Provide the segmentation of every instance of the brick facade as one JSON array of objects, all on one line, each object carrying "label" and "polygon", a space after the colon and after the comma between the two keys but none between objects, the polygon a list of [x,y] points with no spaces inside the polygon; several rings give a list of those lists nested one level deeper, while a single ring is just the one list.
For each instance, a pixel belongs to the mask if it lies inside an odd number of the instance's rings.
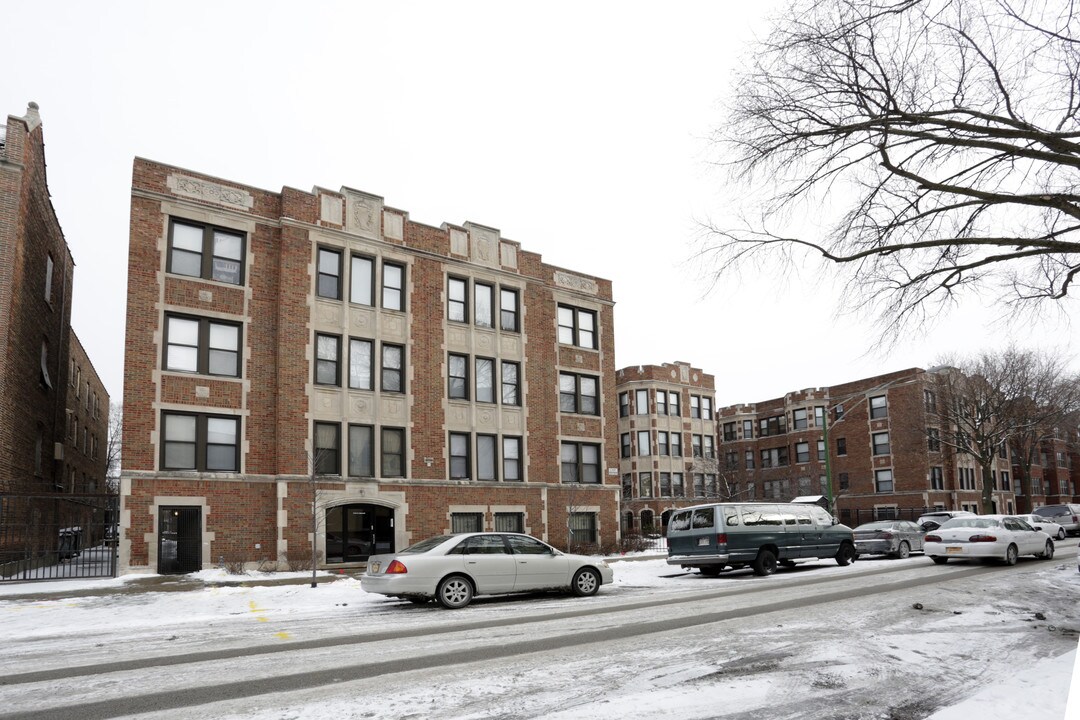
[{"label": "brick facade", "polygon": [[110,406],[109,396],[96,370],[76,334],[72,332],[70,336],[70,354],[68,365],[65,412],[66,432],[63,455],[65,468],[61,484],[64,491],[72,493],[88,493],[93,494],[106,492],[107,452]]},{"label": "brick facade", "polygon": [[[21,493],[86,492],[92,486],[104,491],[104,453],[99,450],[100,464],[92,459],[93,449],[88,443],[87,454],[69,452],[69,418],[72,407],[70,370],[75,357],[87,373],[83,382],[90,382],[107,419],[109,399],[70,326],[74,263],[50,199],[47,184],[43,132],[37,105],[31,102],[25,117],[8,116],[0,134],[0,342],[0,491]],[[94,436],[104,448],[105,428],[90,422],[87,443]]]},{"label": "brick facade", "polygon": [[[911,517],[929,508],[981,510],[982,478],[976,460],[932,439],[928,428],[947,433],[934,409],[942,387],[934,373],[914,368],[829,387],[791,392],[782,397],[752,404],[727,406],[718,410],[721,461],[746,499],[773,499],[787,501],[798,495],[824,495],[833,497],[833,511],[845,522],[856,524],[881,516]],[[1030,499],[1020,498],[1011,453],[1003,452],[992,469],[993,503],[998,512],[1020,512],[1045,503],[1049,494]],[[1055,461],[1063,468],[1072,465],[1066,456]],[[1048,468],[1038,467],[1040,478]],[[1075,493],[1075,483],[1066,487]]]},{"label": "brick facade", "polygon": [[[125,375],[121,566],[129,571],[169,571],[162,559],[174,552],[171,514],[198,517],[197,534],[186,569],[227,562],[285,564],[311,554],[313,497],[317,526],[314,538],[321,564],[337,567],[361,564],[371,552],[384,552],[474,523],[485,530],[508,524],[564,547],[572,519],[575,542],[613,543],[618,534],[618,483],[614,396],[613,307],[610,281],[547,265],[496,230],[471,223],[434,227],[415,222],[379,197],[350,189],[270,192],[137,158],[133,169]],[[596,407],[560,410],[559,378],[567,374],[597,381]],[[313,458],[319,463],[316,487],[310,482]],[[560,462],[564,453],[575,453],[575,463]]]},{"label": "brick facade", "polygon": [[629,535],[658,533],[674,509],[712,500],[732,498],[731,488],[723,485],[724,476],[718,465],[714,377],[684,362],[670,364],[639,366],[620,369],[617,374],[616,395],[620,449],[619,473],[622,484],[622,530]]}]

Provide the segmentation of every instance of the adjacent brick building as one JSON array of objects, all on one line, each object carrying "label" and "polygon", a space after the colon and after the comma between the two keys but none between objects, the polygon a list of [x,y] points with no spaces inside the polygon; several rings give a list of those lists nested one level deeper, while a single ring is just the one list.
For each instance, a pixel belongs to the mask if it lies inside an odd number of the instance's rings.
[{"label": "adjacent brick building", "polygon": [[[955,452],[939,438],[951,428],[941,428],[937,405],[940,386],[935,373],[915,368],[828,387],[791,392],[782,397],[752,404],[723,407],[718,412],[722,467],[745,498],[787,501],[796,496],[821,495],[833,498],[833,510],[843,522],[856,524],[880,517],[912,517],[929,509],[965,509],[981,512],[981,480],[979,467],[971,456]],[[999,512],[1019,512],[1008,453],[1004,447],[992,471],[995,484],[992,501]]]},{"label": "adjacent brick building", "polygon": [[521,530],[562,546],[613,542],[619,531],[612,285],[606,280],[548,265],[494,229],[472,223],[434,227],[418,223],[377,196],[347,189],[271,192],[137,158],[133,171],[125,373],[121,565],[129,570],[181,572],[225,561],[284,565],[310,556],[313,536],[320,564],[341,567],[433,535],[468,529]]},{"label": "adjacent brick building", "polygon": [[619,471],[622,487],[622,532],[627,535],[659,533],[673,509],[728,496],[731,488],[721,487],[717,458],[714,377],[683,361],[670,364],[629,367],[618,370],[616,385],[620,450]]},{"label": "adjacent brick building", "polygon": [[[59,529],[74,526],[88,528],[99,522],[93,533],[104,535],[104,514],[85,501],[55,502],[70,495],[104,492],[104,456],[109,398],[70,325],[73,279],[75,265],[51,201],[47,183],[43,131],[37,104],[31,102],[24,117],[10,116],[0,130],[0,497],[0,572],[27,567],[26,563],[55,562]],[[92,406],[85,406],[86,392],[92,400]],[[82,369],[77,386],[76,368]]]}]

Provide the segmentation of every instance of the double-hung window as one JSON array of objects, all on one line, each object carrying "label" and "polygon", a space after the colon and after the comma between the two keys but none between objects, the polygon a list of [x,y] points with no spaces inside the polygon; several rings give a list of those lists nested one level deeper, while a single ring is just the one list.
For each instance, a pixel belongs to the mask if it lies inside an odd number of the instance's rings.
[{"label": "double-hung window", "polygon": [[404,477],[405,459],[405,429],[383,427],[381,431],[381,472],[383,477]]},{"label": "double-hung window", "polygon": [[871,419],[876,419],[888,417],[888,410],[886,396],[876,396],[869,398],[870,415]]},{"label": "double-hung window", "polygon": [[468,322],[468,284],[466,280],[460,278],[448,277],[447,298],[447,307],[448,319],[453,322],[465,323]]},{"label": "double-hung window", "polygon": [[341,425],[338,423],[314,422],[314,462],[316,474],[331,475],[339,475],[341,471]]},{"label": "double-hung window", "polygon": [[232,377],[240,377],[240,325],[203,318],[169,315],[166,317],[165,340],[166,349],[164,366],[166,370]]},{"label": "double-hung window", "polygon": [[405,266],[384,261],[382,269],[383,286],[382,291],[382,308],[391,310],[404,311]]},{"label": "double-hung window", "polygon": [[600,446],[596,444],[573,442],[562,442],[560,451],[561,461],[561,480],[565,483],[579,483],[596,484],[600,482]]},{"label": "double-hung window", "polygon": [[404,381],[404,347],[397,345],[383,344],[382,350],[381,390],[387,392],[401,393],[405,392]]},{"label": "double-hung window", "polygon": [[690,397],[690,417],[693,419],[701,419],[701,408],[700,404],[701,400],[700,396],[692,395]]},{"label": "double-hung window", "polygon": [[558,343],[592,349],[596,349],[596,312],[566,305],[558,305]]},{"label": "double-hung window", "polygon": [[467,479],[471,478],[470,469],[470,455],[469,451],[470,437],[468,433],[449,433],[450,479]]},{"label": "double-hung window", "polygon": [[500,288],[500,329],[504,331],[515,332],[519,332],[519,296],[517,290],[505,288]]},{"label": "double-hung window", "polygon": [[315,384],[326,385],[340,386],[340,362],[341,340],[340,336],[316,333],[316,359]]},{"label": "double-hung window", "polygon": [[517,362],[507,361],[501,361],[501,390],[502,404],[512,406],[517,406],[521,405],[519,375],[520,377],[520,367]]},{"label": "double-hung window", "polygon": [[667,406],[666,399],[667,395],[666,391],[661,390],[657,390],[655,394],[656,410],[656,415],[667,415]]},{"label": "double-hung window", "polygon": [[167,272],[237,285],[243,284],[243,266],[245,234],[211,226],[175,220],[171,223]]},{"label": "double-hung window", "polygon": [[502,438],[503,456],[503,479],[506,481],[523,481],[522,455],[522,437],[516,437],[508,436]]},{"label": "double-hung window", "polygon": [[337,300],[341,299],[342,251],[319,247],[317,255],[317,274],[316,293],[318,297]]},{"label": "double-hung window", "polygon": [[454,399],[463,399],[467,400],[469,397],[469,383],[468,370],[469,360],[468,356],[455,354],[451,354],[448,358],[448,378],[449,398]]},{"label": "double-hung window", "polygon": [[680,401],[680,393],[676,391],[671,391],[668,395],[668,414],[677,417],[681,416]]},{"label": "double-hung window", "polygon": [[161,468],[168,470],[193,470],[211,472],[239,472],[239,417],[203,414],[164,412],[162,416],[162,434],[164,439],[161,458]]},{"label": "double-hung window", "polygon": [[872,433],[873,455],[886,455],[890,454],[890,441],[888,432]]},{"label": "double-hung window", "polygon": [[560,373],[559,379],[560,385],[560,411],[563,412],[593,415],[599,414],[598,391],[598,379],[590,376],[565,373]]}]

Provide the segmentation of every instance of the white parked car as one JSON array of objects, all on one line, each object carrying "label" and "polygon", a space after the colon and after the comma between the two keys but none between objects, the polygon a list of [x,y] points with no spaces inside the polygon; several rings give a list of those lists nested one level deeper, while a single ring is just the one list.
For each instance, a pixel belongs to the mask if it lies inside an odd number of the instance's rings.
[{"label": "white parked car", "polygon": [[1037,514],[1027,514],[1015,516],[1025,521],[1037,530],[1042,530],[1056,540],[1064,540],[1067,534],[1065,528],[1061,525]]},{"label": "white parked car", "polygon": [[1054,555],[1054,542],[1046,532],[1038,531],[1017,516],[1005,515],[980,515],[950,519],[925,535],[924,554],[938,564],[944,564],[950,559],[997,559],[1013,566],[1020,555],[1032,555],[1044,559],[1052,559]]},{"label": "white parked car", "polygon": [[552,590],[568,591],[579,596],[595,595],[602,584],[610,584],[613,580],[612,570],[603,559],[564,553],[531,536],[513,533],[487,532],[437,536],[417,543],[397,553],[370,556],[365,574],[360,578],[363,591],[404,598],[417,603],[435,599],[446,608],[460,608],[469,604],[474,596]]}]

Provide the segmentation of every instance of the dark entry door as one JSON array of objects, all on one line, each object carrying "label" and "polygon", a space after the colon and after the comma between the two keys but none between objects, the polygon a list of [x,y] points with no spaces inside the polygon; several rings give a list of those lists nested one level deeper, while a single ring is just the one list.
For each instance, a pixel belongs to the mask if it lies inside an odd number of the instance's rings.
[{"label": "dark entry door", "polygon": [[185,506],[167,506],[159,508],[158,560],[158,573],[163,574],[181,574],[200,571],[202,567],[201,540],[202,536],[201,515],[201,508]]},{"label": "dark entry door", "polygon": [[330,508],[325,513],[325,533],[326,563],[363,562],[372,554],[394,552],[394,512],[392,508],[370,504],[352,504]]}]

